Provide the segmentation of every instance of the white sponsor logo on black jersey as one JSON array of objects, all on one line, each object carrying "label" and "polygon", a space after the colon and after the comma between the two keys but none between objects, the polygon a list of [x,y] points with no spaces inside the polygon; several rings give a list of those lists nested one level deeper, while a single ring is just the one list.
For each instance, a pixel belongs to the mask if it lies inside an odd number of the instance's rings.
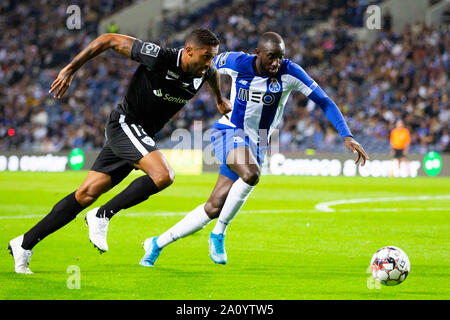
[{"label": "white sponsor logo on black jersey", "polygon": [[162,93],[161,89],[159,89],[155,90],[157,89],[153,90],[153,92],[156,96],[161,97],[162,97],[163,94]]},{"label": "white sponsor logo on black jersey", "polygon": [[189,100],[178,97],[174,97],[166,93],[163,98],[163,100],[174,103],[185,104],[188,102],[188,101]]},{"label": "white sponsor logo on black jersey", "polygon": [[174,97],[167,93],[163,95],[162,90],[160,89],[156,89],[152,92],[158,97],[163,97],[163,100],[174,103],[186,104],[188,101],[189,100],[185,99],[178,97]]},{"label": "white sponsor logo on black jersey", "polygon": [[147,55],[154,57],[157,57],[160,50],[160,48],[158,45],[148,42],[144,42],[141,49],[141,53]]}]

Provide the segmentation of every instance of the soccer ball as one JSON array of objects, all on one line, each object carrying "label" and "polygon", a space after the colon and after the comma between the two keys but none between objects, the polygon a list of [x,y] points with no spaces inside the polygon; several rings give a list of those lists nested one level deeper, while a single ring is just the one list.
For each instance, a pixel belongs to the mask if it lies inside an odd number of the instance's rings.
[{"label": "soccer ball", "polygon": [[373,255],[370,264],[372,274],[376,281],[388,286],[398,285],[404,281],[410,272],[410,264],[409,259],[405,252],[399,248],[394,246],[388,246],[380,249]]}]

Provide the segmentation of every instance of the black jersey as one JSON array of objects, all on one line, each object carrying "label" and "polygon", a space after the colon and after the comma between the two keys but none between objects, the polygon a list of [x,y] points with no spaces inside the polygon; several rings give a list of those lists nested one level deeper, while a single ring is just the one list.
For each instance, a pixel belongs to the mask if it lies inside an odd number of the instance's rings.
[{"label": "black jersey", "polygon": [[131,54],[131,58],[140,63],[131,80],[124,98],[122,102],[116,106],[116,110],[125,115],[130,119],[141,125],[149,136],[154,136],[190,99],[194,97],[203,84],[214,72],[214,67],[211,67],[201,78],[189,73],[184,72],[181,67],[181,56],[183,49],[163,48],[153,43],[141,41],[137,38],[132,47]]}]

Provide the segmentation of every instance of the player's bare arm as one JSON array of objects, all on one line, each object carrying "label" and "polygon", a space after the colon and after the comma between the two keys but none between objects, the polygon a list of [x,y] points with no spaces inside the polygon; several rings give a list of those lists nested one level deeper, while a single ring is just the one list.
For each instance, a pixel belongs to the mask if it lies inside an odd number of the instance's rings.
[{"label": "player's bare arm", "polygon": [[344,142],[345,140],[345,146],[351,151],[356,154],[357,154],[357,158],[355,162],[356,165],[361,159],[361,165],[364,166],[367,159],[368,161],[369,157],[362,146],[362,145],[357,142],[353,137],[349,136],[344,138]]},{"label": "player's bare arm", "polygon": [[103,34],[93,41],[85,48],[65,67],[60,72],[56,80],[52,84],[49,93],[54,93],[54,98],[60,99],[67,90],[71,83],[75,72],[88,61],[108,49],[112,49],[121,54],[131,59],[131,51],[135,38],[124,35],[107,33],[109,34]]},{"label": "player's bare arm", "polygon": [[232,106],[230,101],[226,98],[222,96],[220,85],[220,76],[217,70],[213,65],[211,68],[214,68],[214,74],[207,80],[209,85],[211,88],[215,97],[217,105],[217,107],[220,113],[224,115],[228,118],[227,114],[232,110]]}]

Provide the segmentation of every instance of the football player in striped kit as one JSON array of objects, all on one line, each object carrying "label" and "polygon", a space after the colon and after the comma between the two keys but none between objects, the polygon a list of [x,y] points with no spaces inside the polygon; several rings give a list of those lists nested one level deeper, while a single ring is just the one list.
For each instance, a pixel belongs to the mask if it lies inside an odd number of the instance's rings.
[{"label": "football player in striped kit", "polygon": [[273,32],[267,32],[262,35],[258,43],[258,47],[253,55],[242,52],[225,52],[215,57],[214,63],[219,73],[229,75],[232,80],[230,99],[233,107],[231,112],[214,123],[211,135],[215,155],[222,163],[217,182],[208,200],[197,207],[171,228],[159,236],[149,238],[144,241],[145,254],[140,263],[144,266],[153,266],[161,251],[164,247],[180,238],[187,236],[203,228],[214,219],[218,220],[209,237],[210,258],[216,263],[227,264],[227,256],[224,243],[226,230],[229,224],[243,205],[259,180],[261,164],[268,146],[270,136],[281,121],[284,108],[291,91],[299,91],[320,106],[327,118],[339,132],[347,148],[357,155],[355,163],[360,161],[363,166],[368,158],[364,149],[353,137],[339,109],[314,80],[297,64],[285,58],[285,45],[281,36]]}]

